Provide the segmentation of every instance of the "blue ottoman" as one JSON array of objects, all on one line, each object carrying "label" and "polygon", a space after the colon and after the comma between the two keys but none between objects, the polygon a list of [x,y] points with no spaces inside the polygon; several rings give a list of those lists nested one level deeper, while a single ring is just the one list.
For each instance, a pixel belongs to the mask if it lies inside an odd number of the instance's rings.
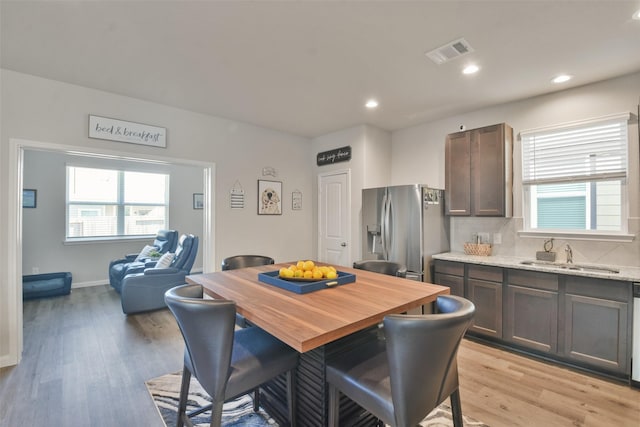
[{"label": "blue ottoman", "polygon": [[49,273],[23,276],[23,300],[54,296],[66,295],[70,294],[71,288],[72,274],[69,272],[61,272],[57,273]]}]

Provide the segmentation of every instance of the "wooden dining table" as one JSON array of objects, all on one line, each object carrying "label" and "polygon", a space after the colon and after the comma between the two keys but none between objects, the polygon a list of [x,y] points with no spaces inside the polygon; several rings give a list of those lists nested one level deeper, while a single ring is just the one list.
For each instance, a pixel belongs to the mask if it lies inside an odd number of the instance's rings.
[{"label": "wooden dining table", "polygon": [[[263,329],[300,352],[300,361],[296,377],[296,394],[297,398],[296,419],[298,426],[323,427],[327,425],[327,385],[325,379],[325,361],[378,335],[375,330],[386,315],[407,312],[425,306],[430,307],[438,295],[449,295],[449,288],[442,286],[336,265],[339,272],[355,275],[355,281],[349,283],[301,294],[259,281],[259,273],[273,272],[294,262],[186,276],[187,283],[202,285],[205,294],[211,297],[235,301],[237,312],[246,318],[248,322]],[[283,381],[275,381],[261,390],[261,403],[280,425],[286,425],[286,410],[284,406],[286,392]],[[344,402],[345,409],[340,412],[351,417],[356,416],[360,425],[375,425],[375,417],[368,423],[364,414],[354,415],[353,402]]]}]

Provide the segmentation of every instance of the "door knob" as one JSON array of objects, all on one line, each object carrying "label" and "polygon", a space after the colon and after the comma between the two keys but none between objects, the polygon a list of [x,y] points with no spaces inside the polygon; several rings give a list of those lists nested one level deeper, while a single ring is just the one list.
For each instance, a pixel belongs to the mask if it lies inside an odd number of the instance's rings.
[{"label": "door knob", "polygon": [[343,247],[346,247],[347,245],[347,243],[346,242],[342,242],[340,245]]}]

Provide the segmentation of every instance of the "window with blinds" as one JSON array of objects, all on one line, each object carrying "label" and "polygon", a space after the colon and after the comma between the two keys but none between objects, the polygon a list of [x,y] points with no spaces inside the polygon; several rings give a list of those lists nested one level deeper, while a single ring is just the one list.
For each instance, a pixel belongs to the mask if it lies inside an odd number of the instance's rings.
[{"label": "window with blinds", "polygon": [[627,133],[629,114],[624,114],[549,128],[521,132],[522,150],[522,179],[525,198],[525,223],[528,230],[622,232],[626,221],[624,192],[627,173],[628,138]]},{"label": "window with blinds", "polygon": [[67,166],[67,238],[117,237],[126,236],[153,235],[160,229],[168,228],[168,201],[169,175],[164,174]]}]

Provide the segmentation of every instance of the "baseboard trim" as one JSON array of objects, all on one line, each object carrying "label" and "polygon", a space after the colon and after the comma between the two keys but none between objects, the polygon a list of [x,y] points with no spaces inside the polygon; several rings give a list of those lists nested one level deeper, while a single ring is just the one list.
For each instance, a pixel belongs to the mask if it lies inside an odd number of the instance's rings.
[{"label": "baseboard trim", "polygon": [[98,286],[104,285],[108,284],[108,280],[100,280],[96,281],[76,282],[72,282],[72,289],[76,288],[80,288]]},{"label": "baseboard trim", "polygon": [[0,368],[8,367],[13,366],[18,364],[19,362],[14,355],[9,354],[1,357],[0,358]]}]

